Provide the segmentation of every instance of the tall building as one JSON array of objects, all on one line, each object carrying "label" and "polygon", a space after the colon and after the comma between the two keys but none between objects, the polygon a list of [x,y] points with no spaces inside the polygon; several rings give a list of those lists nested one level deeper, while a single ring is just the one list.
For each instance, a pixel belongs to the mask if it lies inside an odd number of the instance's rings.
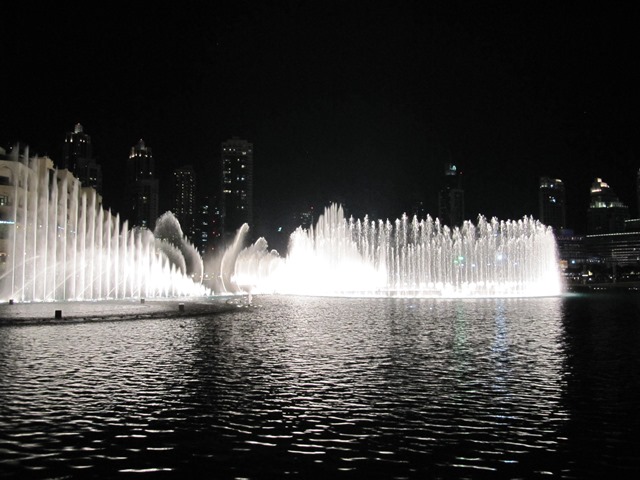
[{"label": "tall building", "polygon": [[225,237],[233,236],[240,227],[245,223],[253,227],[253,144],[236,136],[221,143],[222,187],[221,202],[222,230]]},{"label": "tall building", "polygon": [[592,235],[615,233],[620,233],[624,231],[625,227],[625,222],[629,217],[629,210],[627,206],[620,202],[613,190],[600,178],[596,178],[593,183],[590,190],[591,199],[589,208],[587,214],[587,234]]},{"label": "tall building", "polygon": [[[32,263],[28,268],[33,272],[47,265],[47,255],[52,237],[57,239],[76,238],[80,209],[86,208],[86,213],[93,208],[97,211],[102,207],[102,198],[93,188],[82,185],[69,169],[54,168],[54,161],[50,157],[30,156],[28,147],[24,148],[17,145],[8,153],[0,147],[0,299],[13,291],[12,282],[19,278],[26,279],[23,268],[14,269],[12,265]],[[54,212],[46,202],[51,202],[51,198],[58,198],[52,204],[61,207],[55,211],[55,230],[53,226],[54,220],[51,216]],[[10,278],[5,274],[13,270],[23,272]],[[28,290],[35,291],[36,279],[30,282],[33,287]],[[40,183],[39,179],[48,179],[47,184]],[[64,288],[64,279],[59,285],[59,289]],[[44,289],[44,282],[37,280]],[[39,256],[37,251],[46,253]],[[17,232],[22,232],[17,240]],[[49,222],[48,233],[45,227]],[[48,275],[53,275],[51,268]]]},{"label": "tall building", "polygon": [[196,184],[195,173],[192,165],[186,165],[174,170],[173,177],[173,206],[172,211],[180,223],[183,232],[193,243],[194,239],[194,221],[196,213]]},{"label": "tall building", "polygon": [[588,256],[599,259],[607,265],[626,266],[640,266],[640,232],[617,232],[613,233],[587,235],[585,241],[585,249]]},{"label": "tall building", "polygon": [[571,229],[564,229],[556,232],[556,238],[558,253],[560,264],[563,270],[570,269],[579,269],[590,261],[585,249],[585,236],[576,234]]},{"label": "tall building", "polygon": [[210,243],[211,213],[210,215],[211,205],[208,196],[204,196],[198,203],[198,210],[196,216],[194,227],[195,233],[194,240],[194,244],[203,257],[207,251]]},{"label": "tall building", "polygon": [[414,195],[413,199],[411,200],[410,211],[410,217],[413,218],[414,216],[421,220],[426,218],[428,214],[427,204],[422,197],[418,195]]},{"label": "tall building", "polygon": [[439,192],[438,199],[438,217],[441,223],[450,227],[461,226],[464,221],[464,191],[462,187],[461,177],[462,173],[457,168],[455,164],[447,163],[444,170],[444,184]]},{"label": "tall building", "polygon": [[130,208],[128,219],[131,226],[145,227],[153,230],[158,217],[159,201],[159,182],[155,175],[155,165],[151,149],[145,145],[142,139],[133,148],[132,146],[127,164],[127,190]]},{"label": "tall building", "polygon": [[75,125],[73,132],[67,132],[63,148],[63,160],[60,168],[70,170],[78,180],[79,179],[83,187],[90,187],[96,190],[100,195],[102,192],[102,172],[101,167],[92,156],[92,149],[91,138],[88,134],[84,133],[82,125],[79,123]]},{"label": "tall building", "polygon": [[566,227],[566,214],[565,189],[562,180],[545,177],[541,177],[539,185],[539,218],[542,223],[553,228],[557,233]]},{"label": "tall building", "polygon": [[216,199],[205,195],[199,199],[196,213],[194,217],[194,235],[193,242],[196,247],[203,257],[212,253],[216,247],[216,243],[221,236],[221,217],[219,208]]}]

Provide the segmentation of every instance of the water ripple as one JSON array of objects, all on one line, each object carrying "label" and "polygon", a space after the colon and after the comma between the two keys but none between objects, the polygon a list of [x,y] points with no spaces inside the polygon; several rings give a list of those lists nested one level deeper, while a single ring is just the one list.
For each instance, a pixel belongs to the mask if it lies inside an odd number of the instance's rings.
[{"label": "water ripple", "polygon": [[[638,467],[628,435],[614,430],[634,403],[604,411],[580,406],[586,400],[576,393],[584,367],[571,361],[577,353],[568,341],[563,299],[425,301],[390,299],[275,298],[256,298],[257,308],[210,317],[79,323],[64,325],[3,326],[0,338],[0,470],[19,477],[25,470],[48,478],[81,475],[106,476],[159,473],[180,476],[215,468],[223,478],[277,476],[308,477],[312,472],[385,478],[509,476],[583,478],[592,470],[577,467],[588,435],[605,440],[598,459],[607,469],[616,464],[616,452],[622,452],[625,469]],[[601,382],[617,386],[609,370],[598,369],[591,384],[599,395],[608,395]],[[637,389],[627,392],[638,398]]]}]

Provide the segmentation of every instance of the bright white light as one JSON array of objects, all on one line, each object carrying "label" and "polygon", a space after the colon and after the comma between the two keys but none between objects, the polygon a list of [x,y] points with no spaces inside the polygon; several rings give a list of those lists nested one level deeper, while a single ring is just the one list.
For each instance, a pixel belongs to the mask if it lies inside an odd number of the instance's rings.
[{"label": "bright white light", "polygon": [[[314,295],[382,296],[417,297],[552,296],[562,293],[562,283],[557,260],[555,238],[551,230],[530,218],[514,221],[501,222],[495,219],[488,221],[481,217],[476,225],[466,221],[461,229],[450,230],[429,218],[421,221],[404,217],[394,223],[346,220],[341,207],[334,205],[325,210],[315,227],[309,230],[298,228],[291,236],[288,255],[284,258],[267,250],[266,240],[262,239],[238,254],[233,280],[240,286],[253,292]],[[508,257],[510,262],[501,262]],[[498,262],[490,263],[494,257]]]}]

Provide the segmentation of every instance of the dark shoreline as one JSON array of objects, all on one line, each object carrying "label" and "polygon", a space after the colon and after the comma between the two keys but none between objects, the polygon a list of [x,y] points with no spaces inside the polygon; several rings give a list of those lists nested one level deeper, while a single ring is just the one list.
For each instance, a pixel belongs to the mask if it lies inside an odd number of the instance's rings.
[{"label": "dark shoreline", "polygon": [[[108,300],[97,302],[83,302],[79,301],[57,302],[4,303],[0,305],[0,326],[11,325],[26,325],[43,324],[50,325],[102,321],[150,319],[159,318],[187,318],[199,316],[214,315],[235,311],[249,306],[244,296],[225,296],[217,297],[193,299],[189,298],[165,299],[125,300]],[[62,312],[61,318],[56,318],[55,313],[58,309]]]},{"label": "dark shoreline", "polygon": [[613,292],[629,292],[631,293],[640,291],[640,282],[618,282],[614,283],[604,283],[582,284],[567,285],[565,289],[569,292],[582,293]]}]

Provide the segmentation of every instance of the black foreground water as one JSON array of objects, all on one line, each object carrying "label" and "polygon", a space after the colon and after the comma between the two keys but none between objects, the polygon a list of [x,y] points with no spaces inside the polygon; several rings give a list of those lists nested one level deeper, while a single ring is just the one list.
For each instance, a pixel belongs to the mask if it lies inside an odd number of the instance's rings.
[{"label": "black foreground water", "polygon": [[488,478],[618,478],[640,472],[640,295],[603,294],[532,299],[433,300],[254,297],[254,307],[206,316],[20,325],[0,323],[0,475],[18,478]]}]

